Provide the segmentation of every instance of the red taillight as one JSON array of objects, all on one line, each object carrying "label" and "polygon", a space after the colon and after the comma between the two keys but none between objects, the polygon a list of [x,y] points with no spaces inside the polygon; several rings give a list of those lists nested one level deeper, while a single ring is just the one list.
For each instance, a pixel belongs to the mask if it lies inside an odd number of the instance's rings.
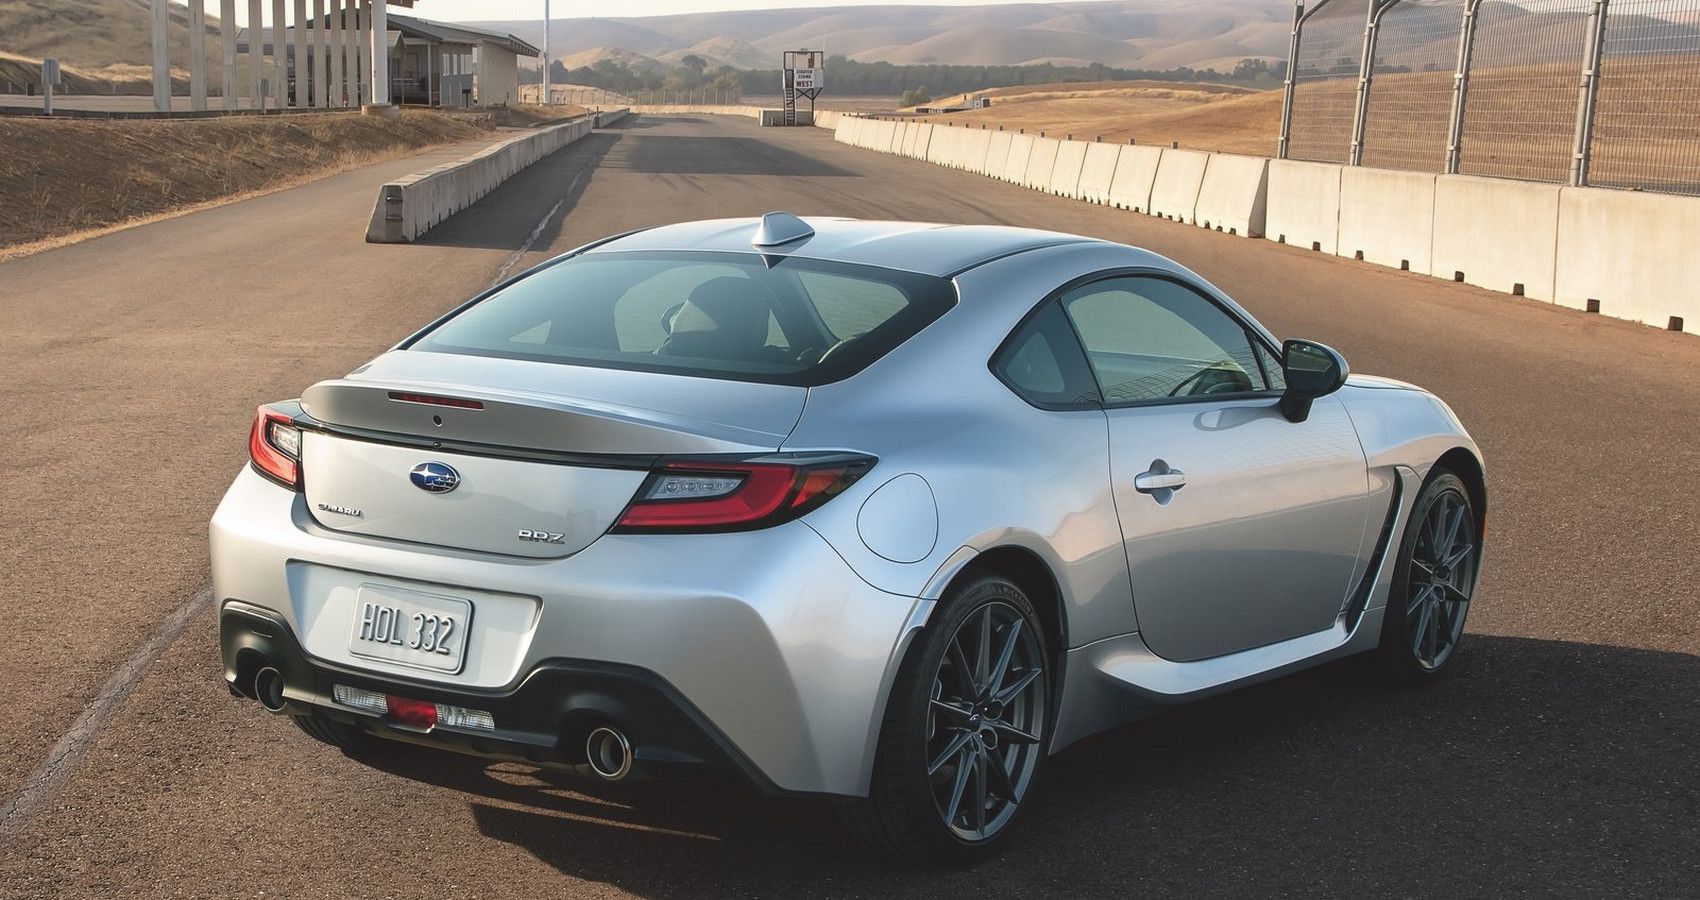
[{"label": "red taillight", "polygon": [[767,527],[805,515],[854,483],[873,464],[871,458],[837,455],[823,460],[797,462],[678,460],[665,463],[650,475],[613,530],[620,531],[727,531]]},{"label": "red taillight", "polygon": [[422,729],[429,729],[437,725],[438,717],[437,703],[399,697],[392,695],[386,695],[385,700],[389,715],[399,724]]},{"label": "red taillight", "polygon": [[298,490],[301,485],[299,460],[300,448],[300,433],[289,414],[268,406],[258,408],[251,431],[249,448],[252,463],[260,473],[286,487]]}]

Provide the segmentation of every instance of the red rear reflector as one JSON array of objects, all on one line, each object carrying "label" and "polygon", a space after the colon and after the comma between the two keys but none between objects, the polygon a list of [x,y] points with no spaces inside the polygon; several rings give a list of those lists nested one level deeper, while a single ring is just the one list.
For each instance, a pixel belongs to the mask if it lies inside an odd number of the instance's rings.
[{"label": "red rear reflector", "polygon": [[393,401],[475,410],[484,410],[484,402],[475,400],[413,393],[397,392],[388,392],[388,398]]},{"label": "red rear reflector", "polygon": [[385,699],[389,714],[400,724],[425,729],[435,727],[438,719],[437,705],[433,702],[404,698],[386,694]]}]

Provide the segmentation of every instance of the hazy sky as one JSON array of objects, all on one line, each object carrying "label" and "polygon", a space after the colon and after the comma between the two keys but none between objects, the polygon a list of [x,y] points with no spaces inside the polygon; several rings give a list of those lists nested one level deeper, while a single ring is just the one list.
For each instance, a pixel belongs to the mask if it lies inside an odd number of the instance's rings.
[{"label": "hazy sky", "polygon": [[[747,9],[788,9],[836,6],[882,5],[964,6],[1022,2],[1045,2],[1041,0],[628,0],[624,4],[600,0],[551,0],[551,16],[556,19],[598,16],[623,17]],[[391,5],[391,9],[401,14],[446,21],[542,19],[544,0],[417,0],[413,9]],[[242,0],[237,5],[235,20],[240,25],[247,26],[247,3]],[[201,0],[209,16],[217,16],[220,6],[218,0]],[[263,20],[270,23],[271,5],[263,3]]]},{"label": "hazy sky", "polygon": [[[1029,2],[1033,0],[765,0],[631,0],[625,3],[612,3],[605,0],[551,0],[551,16],[555,18],[572,18],[594,16],[625,17],[739,9],[764,9],[864,5],[984,5],[992,3]],[[489,19],[538,19],[542,18],[543,0],[418,0],[412,13],[425,18],[453,21]]]}]

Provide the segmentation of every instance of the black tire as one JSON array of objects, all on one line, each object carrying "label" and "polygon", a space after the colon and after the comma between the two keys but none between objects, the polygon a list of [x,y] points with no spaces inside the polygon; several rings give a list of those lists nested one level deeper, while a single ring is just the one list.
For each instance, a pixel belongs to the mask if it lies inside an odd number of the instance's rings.
[{"label": "black tire", "polygon": [[1052,712],[1050,660],[1046,636],[1029,599],[1014,582],[993,573],[969,573],[952,588],[926,628],[915,638],[895,680],[883,719],[869,796],[842,809],[847,827],[860,843],[874,852],[904,859],[967,862],[985,857],[1005,839],[1023,808],[1031,803],[1038,769],[1048,749]]},{"label": "black tire", "polygon": [[[370,753],[379,746],[379,739],[354,726],[316,715],[290,716],[295,724],[305,733],[316,740],[352,754]],[[387,746],[403,746],[392,742],[382,742]]]},{"label": "black tire", "polygon": [[1383,620],[1380,642],[1374,656],[1385,677],[1397,685],[1422,685],[1442,675],[1456,656],[1468,611],[1474,596],[1481,551],[1478,529],[1479,519],[1467,487],[1456,474],[1437,466],[1426,480],[1414,506],[1399,549],[1394,578]]}]

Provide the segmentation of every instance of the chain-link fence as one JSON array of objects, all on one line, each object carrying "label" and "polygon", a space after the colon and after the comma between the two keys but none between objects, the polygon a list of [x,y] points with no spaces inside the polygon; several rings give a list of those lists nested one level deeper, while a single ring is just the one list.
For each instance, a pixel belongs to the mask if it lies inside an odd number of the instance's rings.
[{"label": "chain-link fence", "polygon": [[1700,195],[1700,0],[1308,0],[1297,2],[1286,102],[1282,119],[1281,155],[1286,158]]}]

